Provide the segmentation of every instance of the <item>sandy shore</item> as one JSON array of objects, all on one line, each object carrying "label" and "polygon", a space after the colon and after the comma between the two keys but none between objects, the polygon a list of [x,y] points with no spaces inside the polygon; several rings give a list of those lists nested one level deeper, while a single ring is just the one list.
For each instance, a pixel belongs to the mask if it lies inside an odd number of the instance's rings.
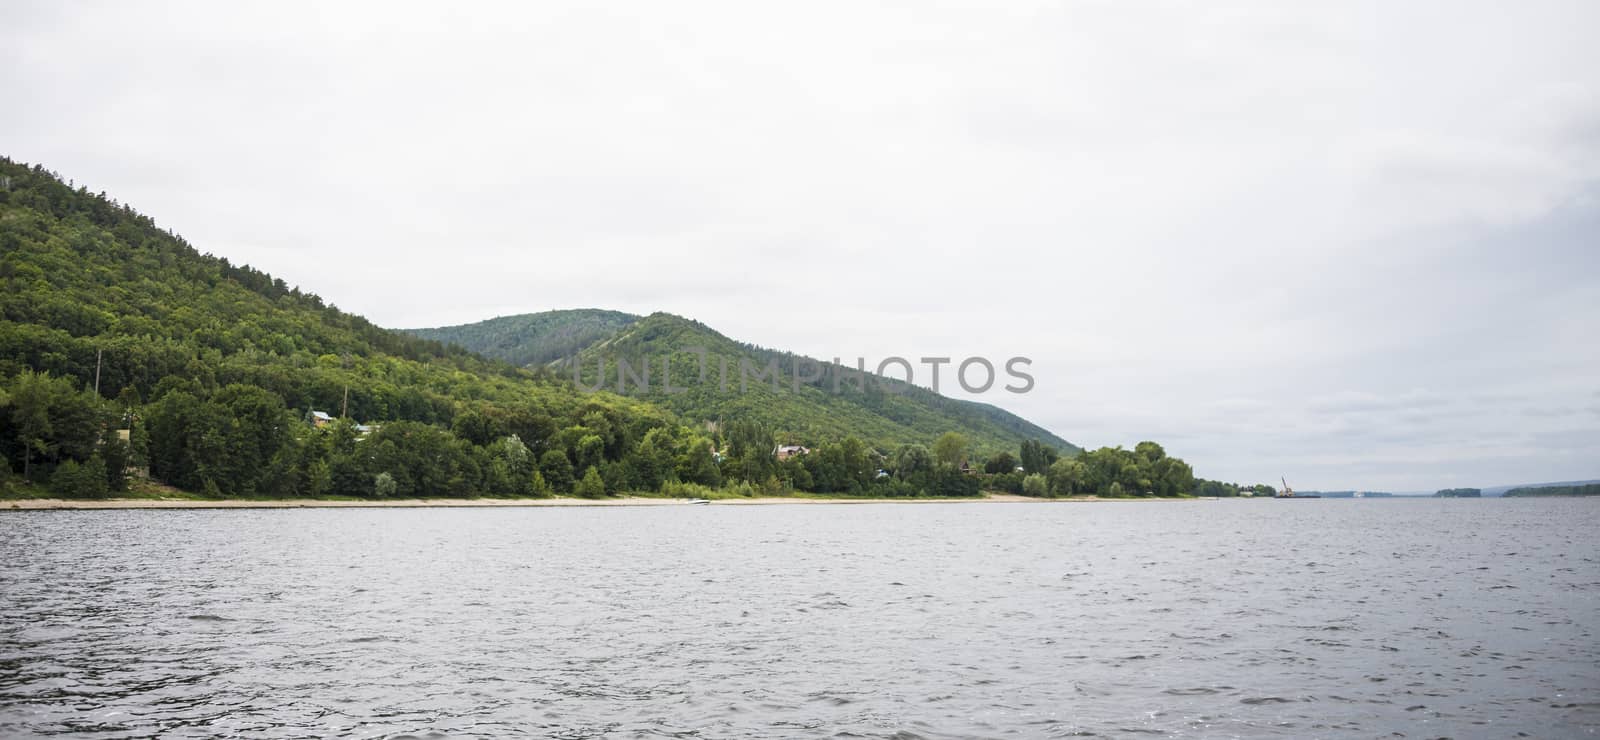
[{"label": "sandy shore", "polygon": [[[275,500],[118,499],[86,500],[50,499],[20,499],[0,502],[0,510],[107,509],[267,509],[290,508],[408,508],[561,507],[616,506],[689,506],[689,499],[620,497],[603,499],[558,498],[542,499],[405,499],[377,501],[303,500],[299,499]],[[980,503],[1048,503],[1052,501],[1007,494],[992,494],[981,498],[965,499],[838,499],[773,497],[711,500],[708,505],[778,505]],[[1095,500],[1092,496],[1069,501]]]}]

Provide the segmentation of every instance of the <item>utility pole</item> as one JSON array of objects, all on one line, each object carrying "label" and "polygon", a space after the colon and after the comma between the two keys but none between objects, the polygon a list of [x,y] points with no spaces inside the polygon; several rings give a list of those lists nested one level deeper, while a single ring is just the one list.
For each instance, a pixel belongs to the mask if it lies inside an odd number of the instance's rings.
[{"label": "utility pole", "polygon": [[[341,419],[348,419],[348,394],[349,386],[348,379],[344,385],[343,398],[341,405]],[[350,355],[346,353],[341,354],[342,366],[347,372],[350,364]]]},{"label": "utility pole", "polygon": [[97,356],[94,386],[95,395],[98,396],[100,388],[101,362],[103,351],[101,348],[97,348]]}]

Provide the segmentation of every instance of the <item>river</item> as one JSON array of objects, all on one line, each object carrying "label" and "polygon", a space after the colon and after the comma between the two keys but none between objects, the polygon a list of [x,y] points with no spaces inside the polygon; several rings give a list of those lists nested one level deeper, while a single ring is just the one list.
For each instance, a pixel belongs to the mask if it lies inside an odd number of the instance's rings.
[{"label": "river", "polygon": [[1600,732],[1600,500],[1327,500],[466,509],[342,509],[0,512],[0,736],[162,737],[1125,737],[1572,737]]}]

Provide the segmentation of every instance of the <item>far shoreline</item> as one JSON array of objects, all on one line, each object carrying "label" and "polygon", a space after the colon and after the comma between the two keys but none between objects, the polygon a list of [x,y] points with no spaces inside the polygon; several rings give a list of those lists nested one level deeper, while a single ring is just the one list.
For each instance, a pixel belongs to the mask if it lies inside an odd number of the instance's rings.
[{"label": "far shoreline", "polygon": [[[0,511],[145,509],[282,509],[305,508],[476,508],[545,507],[692,506],[698,500],[679,498],[627,497],[596,499],[557,497],[550,498],[397,499],[391,500],[267,499],[210,500],[177,498],[124,498],[90,499],[30,498],[0,500]],[[975,498],[877,498],[767,497],[712,499],[704,505],[733,505],[909,504],[1054,503],[1183,501],[1218,500],[1213,498],[1103,498],[1095,496],[1056,498],[1036,498],[1004,493],[995,493]]]}]

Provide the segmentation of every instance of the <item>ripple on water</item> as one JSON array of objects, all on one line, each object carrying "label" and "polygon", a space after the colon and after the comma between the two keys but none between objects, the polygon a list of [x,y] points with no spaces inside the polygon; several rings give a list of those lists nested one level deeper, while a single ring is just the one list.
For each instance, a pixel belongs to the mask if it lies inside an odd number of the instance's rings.
[{"label": "ripple on water", "polygon": [[1264,501],[1043,506],[649,507],[626,509],[0,512],[0,737],[71,733],[89,737],[170,736],[460,738],[519,736],[896,737],[1347,736],[1575,736],[1600,731],[1600,561],[1592,533],[1600,530],[1600,501],[1324,501],[1287,507]]}]

